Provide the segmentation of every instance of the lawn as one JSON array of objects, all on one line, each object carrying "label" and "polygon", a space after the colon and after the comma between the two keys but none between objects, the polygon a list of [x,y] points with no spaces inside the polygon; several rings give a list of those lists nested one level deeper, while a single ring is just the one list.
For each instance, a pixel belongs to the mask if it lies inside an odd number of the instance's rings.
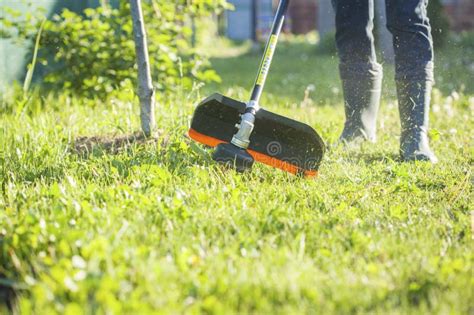
[{"label": "lawn", "polygon": [[315,54],[315,47],[300,39],[283,41],[278,50],[262,105],[271,110],[305,122],[314,127],[331,147],[324,159],[319,178],[311,180],[296,177],[263,165],[256,165],[252,173],[241,175],[222,169],[211,161],[208,151],[185,137],[193,108],[200,99],[215,90],[245,101],[260,57],[246,45],[224,45],[213,54],[212,63],[224,81],[168,96],[158,105],[157,116],[160,133],[157,141],[134,141],[116,146],[85,147],[83,137],[95,137],[98,142],[117,142],[116,138],[139,130],[137,102],[130,91],[123,91],[121,98],[102,102],[82,98],[32,94],[28,102],[5,93],[0,110],[0,182],[0,298],[0,314],[17,296],[14,308],[24,313],[108,314],[181,313],[249,313],[272,314],[317,313],[471,314],[474,310],[473,192],[474,126],[474,49],[451,46],[437,54],[437,85],[433,95],[431,142],[440,160],[440,164],[402,163],[398,160],[399,121],[392,79],[394,67],[386,66],[385,92],[379,119],[379,139],[376,145],[364,145],[358,150],[347,150],[333,145],[342,129],[343,107],[335,56]]}]

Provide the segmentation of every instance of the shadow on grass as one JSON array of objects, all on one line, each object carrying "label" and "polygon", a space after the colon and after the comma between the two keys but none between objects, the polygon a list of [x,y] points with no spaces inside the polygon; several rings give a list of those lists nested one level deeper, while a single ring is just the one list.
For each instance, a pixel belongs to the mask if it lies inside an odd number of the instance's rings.
[{"label": "shadow on grass", "polygon": [[140,132],[136,132],[129,135],[108,135],[98,136],[80,137],[75,139],[73,149],[72,147],[72,152],[82,157],[86,157],[97,152],[111,154],[117,154],[125,151],[136,145],[146,145],[162,143],[163,145],[168,140],[161,137],[162,131],[152,137],[146,137],[144,133]]}]

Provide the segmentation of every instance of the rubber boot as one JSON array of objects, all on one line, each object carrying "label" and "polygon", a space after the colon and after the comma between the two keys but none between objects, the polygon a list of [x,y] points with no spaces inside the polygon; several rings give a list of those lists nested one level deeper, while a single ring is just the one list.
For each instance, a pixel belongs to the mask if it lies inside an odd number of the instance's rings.
[{"label": "rubber boot", "polygon": [[382,82],[382,75],[381,71],[372,78],[342,78],[342,83],[345,102],[345,113],[346,119],[343,132],[340,137],[340,141],[346,144],[357,143],[363,141],[376,142],[376,121],[380,102]]},{"label": "rubber boot", "polygon": [[428,161],[436,164],[438,160],[430,148],[428,136],[430,100],[431,96],[432,85],[432,81],[397,81],[397,92],[398,96],[401,125],[400,152],[402,160],[407,161]]}]

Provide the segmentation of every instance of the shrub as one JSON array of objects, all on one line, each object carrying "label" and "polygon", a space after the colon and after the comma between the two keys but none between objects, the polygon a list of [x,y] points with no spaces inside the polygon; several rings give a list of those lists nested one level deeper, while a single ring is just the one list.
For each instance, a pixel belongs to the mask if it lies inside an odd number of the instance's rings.
[{"label": "shrub", "polygon": [[446,43],[449,35],[449,30],[450,28],[448,19],[444,11],[443,5],[440,0],[430,0],[428,7],[428,17],[429,15],[432,30],[432,34],[435,48],[439,48],[443,47]]},{"label": "shrub", "polygon": [[320,38],[319,42],[317,45],[317,50],[316,50],[318,54],[332,55],[336,55],[337,51],[336,46],[335,35],[335,31],[332,31]]},{"label": "shrub", "polygon": [[454,44],[461,48],[466,50],[467,51],[474,51],[474,32],[472,31],[466,31],[459,33],[454,36]]},{"label": "shrub", "polygon": [[[41,40],[40,59],[45,68],[44,83],[51,88],[67,90],[88,97],[102,97],[118,89],[133,87],[136,77],[136,71],[132,21],[128,2],[121,0],[118,8],[104,7],[86,9],[81,15],[65,9],[46,22]],[[218,80],[219,78],[215,72],[209,69],[207,59],[192,48],[191,41],[192,31],[189,25],[189,19],[204,17],[223,9],[226,5],[224,0],[197,0],[189,4],[184,0],[170,2],[157,0],[143,2],[144,16],[147,28],[150,60],[157,91],[174,91],[178,88],[190,88],[194,80],[205,81]],[[9,26],[14,29],[21,37],[27,38],[32,36],[31,25],[39,26],[42,17],[29,15],[21,22],[9,22]]]}]

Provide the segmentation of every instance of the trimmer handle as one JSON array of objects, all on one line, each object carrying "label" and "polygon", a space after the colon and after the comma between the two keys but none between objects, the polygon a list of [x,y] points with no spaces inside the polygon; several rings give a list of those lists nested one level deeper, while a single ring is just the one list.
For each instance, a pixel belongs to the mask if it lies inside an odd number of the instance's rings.
[{"label": "trimmer handle", "polygon": [[270,36],[268,39],[265,50],[264,55],[260,64],[258,74],[253,87],[252,93],[244,114],[242,115],[240,124],[238,126],[239,131],[233,136],[231,143],[236,146],[243,149],[247,149],[250,142],[250,137],[254,128],[255,116],[259,108],[259,103],[267,77],[269,71],[272,63],[279,36],[281,32],[289,4],[289,0],[281,0],[278,7],[274,20]]},{"label": "trimmer handle", "polygon": [[267,41],[265,52],[259,67],[258,73],[253,89],[250,100],[251,105],[253,103],[258,105],[266,80],[269,71],[272,63],[274,54],[281,31],[283,26],[290,0],[281,0],[278,7],[274,20],[270,36]]}]

